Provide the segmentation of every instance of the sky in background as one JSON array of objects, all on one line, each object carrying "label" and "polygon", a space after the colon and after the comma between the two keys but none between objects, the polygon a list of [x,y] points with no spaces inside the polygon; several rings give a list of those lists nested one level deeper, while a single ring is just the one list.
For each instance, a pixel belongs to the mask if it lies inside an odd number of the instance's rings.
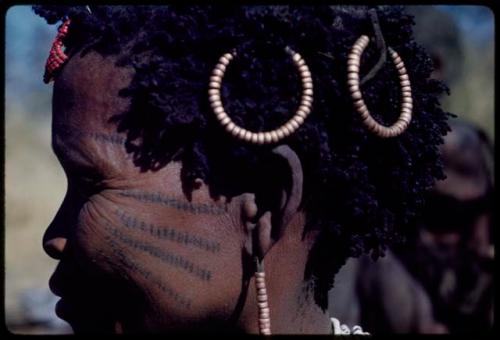
[{"label": "sky in background", "polygon": [[436,7],[443,11],[452,15],[459,25],[459,27],[463,34],[473,41],[480,43],[488,43],[494,39],[494,15],[490,8],[483,6],[445,6],[441,5]]},{"label": "sky in background", "polygon": [[13,6],[6,13],[5,46],[5,82],[6,115],[17,113],[31,113],[36,116],[44,115],[50,108],[50,102],[52,87],[43,83],[43,75],[45,63],[51,44],[57,33],[57,25],[48,26],[45,20],[35,15],[30,6]]}]

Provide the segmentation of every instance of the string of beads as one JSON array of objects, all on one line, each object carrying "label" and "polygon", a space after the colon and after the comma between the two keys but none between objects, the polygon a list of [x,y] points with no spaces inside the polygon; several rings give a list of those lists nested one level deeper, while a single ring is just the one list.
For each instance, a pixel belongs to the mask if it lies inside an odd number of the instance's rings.
[{"label": "string of beads", "polygon": [[58,30],[58,33],[53,43],[50,51],[49,56],[46,62],[44,77],[44,82],[49,83],[53,78],[56,71],[67,61],[68,57],[63,51],[63,39],[67,34],[70,23],[70,19],[67,19],[61,26]]},{"label": "string of beads", "polygon": [[349,54],[347,63],[348,67],[347,81],[352,98],[354,101],[354,107],[360,114],[366,127],[377,135],[383,138],[388,138],[397,136],[406,130],[411,120],[413,107],[410,81],[404,64],[398,53],[389,47],[389,53],[398,71],[401,88],[401,113],[398,119],[393,125],[388,127],[380,124],[372,117],[363,99],[360,89],[359,77],[360,61],[362,54],[369,42],[368,36],[362,35],[354,44]]},{"label": "string of beads", "polygon": [[213,70],[209,85],[209,101],[218,121],[232,136],[243,141],[255,144],[265,144],[276,143],[294,133],[303,123],[311,111],[313,100],[313,82],[311,73],[303,58],[298,53],[287,47],[285,50],[292,58],[295,65],[301,77],[301,81],[303,90],[300,104],[294,116],[283,125],[271,131],[263,132],[252,132],[235,124],[226,112],[222,104],[220,90],[221,92],[222,82],[226,69],[229,64],[236,56],[236,52],[227,53],[222,56]]},{"label": "string of beads", "polygon": [[257,294],[257,300],[259,316],[258,317],[259,332],[263,335],[271,335],[270,310],[268,304],[268,297],[266,289],[265,278],[265,271],[257,271],[255,274],[255,279]]}]

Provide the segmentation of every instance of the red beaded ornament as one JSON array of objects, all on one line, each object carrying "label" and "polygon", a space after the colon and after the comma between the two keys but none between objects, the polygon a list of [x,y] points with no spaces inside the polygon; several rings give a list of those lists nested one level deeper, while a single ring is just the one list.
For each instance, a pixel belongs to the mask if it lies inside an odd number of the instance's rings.
[{"label": "red beaded ornament", "polygon": [[67,61],[68,57],[63,51],[63,43],[62,41],[68,32],[68,28],[70,23],[70,19],[67,19],[61,26],[58,30],[58,33],[53,43],[50,51],[49,56],[46,62],[44,77],[44,82],[49,83],[53,78],[55,72]]}]

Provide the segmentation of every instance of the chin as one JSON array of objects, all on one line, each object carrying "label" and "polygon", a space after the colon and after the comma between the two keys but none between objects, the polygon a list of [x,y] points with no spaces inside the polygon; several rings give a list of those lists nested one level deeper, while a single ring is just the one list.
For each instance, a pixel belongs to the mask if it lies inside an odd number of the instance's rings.
[{"label": "chin", "polygon": [[123,333],[121,325],[118,321],[102,322],[97,322],[86,320],[72,320],[68,322],[71,326],[75,334],[90,334],[88,333],[95,334],[121,334]]},{"label": "chin", "polygon": [[56,315],[70,324],[75,334],[84,333],[115,334],[122,334],[122,324],[111,315],[107,313],[103,313],[98,306],[91,307],[72,302],[63,298],[56,304]]}]

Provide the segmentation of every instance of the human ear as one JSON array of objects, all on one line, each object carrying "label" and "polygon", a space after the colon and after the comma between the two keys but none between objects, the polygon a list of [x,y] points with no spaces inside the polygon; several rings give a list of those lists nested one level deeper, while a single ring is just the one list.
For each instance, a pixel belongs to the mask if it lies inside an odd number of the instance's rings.
[{"label": "human ear", "polygon": [[262,260],[271,247],[280,239],[294,215],[298,212],[302,198],[303,182],[303,172],[301,162],[296,153],[288,145],[280,145],[272,150],[264,168],[260,170],[261,182],[254,194],[243,194],[242,214],[247,236],[245,243],[245,250],[253,257],[257,257]]}]

